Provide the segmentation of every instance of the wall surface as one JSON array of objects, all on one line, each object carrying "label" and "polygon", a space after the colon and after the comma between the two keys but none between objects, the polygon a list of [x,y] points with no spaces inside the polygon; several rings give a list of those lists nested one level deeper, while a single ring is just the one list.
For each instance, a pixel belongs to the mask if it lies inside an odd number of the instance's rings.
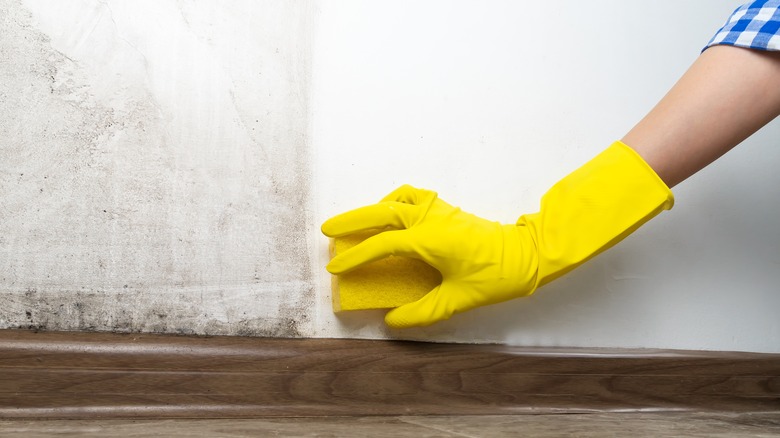
[{"label": "wall surface", "polygon": [[[741,0],[634,1],[615,0],[558,1],[454,1],[322,2],[315,48],[313,106],[317,220],[377,200],[403,182],[438,191],[442,198],[480,216],[510,223],[523,213],[537,211],[540,196],[556,181],[626,133],[657,102],[694,59]],[[327,297],[320,299],[322,335],[492,341],[523,345],[688,348],[692,349],[780,351],[780,235],[776,225],[780,216],[780,125],[776,120],[721,160],[675,188],[676,206],[606,253],[527,298],[457,315],[447,322],[423,330],[388,332],[381,327],[381,314],[329,317]],[[322,247],[319,265],[328,259]]]},{"label": "wall surface", "polygon": [[295,336],[312,333],[314,292],[308,245],[309,165],[307,143],[312,5],[308,2],[257,2],[143,1],[1,1],[0,6],[0,187],[2,202],[0,217],[0,327]]},{"label": "wall surface", "polygon": [[728,155],[675,189],[676,205],[616,247],[528,298],[472,311],[426,329],[391,332],[381,324],[382,311],[336,315],[330,311],[327,240],[318,233],[319,223],[333,214],[378,200],[397,185],[408,183],[438,191],[445,200],[484,217],[510,223],[523,213],[536,211],[539,199],[549,186],[621,136],[651,108],[693,60],[740,0],[586,1],[294,1],[96,1],[0,0],[0,327],[284,336],[399,338],[465,342],[503,342],[515,345],[674,348],[780,352],[780,271],[779,194],[780,124],[773,122]]}]

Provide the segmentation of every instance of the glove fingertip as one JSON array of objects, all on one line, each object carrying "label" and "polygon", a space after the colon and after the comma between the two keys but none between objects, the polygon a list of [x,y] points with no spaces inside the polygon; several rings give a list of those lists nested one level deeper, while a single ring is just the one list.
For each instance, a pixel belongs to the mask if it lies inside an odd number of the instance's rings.
[{"label": "glove fingertip", "polygon": [[330,273],[334,275],[339,275],[347,272],[355,268],[355,263],[348,258],[343,256],[342,254],[331,259],[329,263],[326,266],[326,270]]},{"label": "glove fingertip", "polygon": [[321,233],[328,237],[335,237],[335,234],[336,235],[334,231],[332,222],[330,220],[326,220],[321,226]]},{"label": "glove fingertip", "polygon": [[385,317],[385,322],[389,327],[398,329],[429,326],[439,321],[448,319],[452,313],[437,311],[438,306],[435,305],[436,299],[436,292],[432,292],[421,300],[398,307],[388,312]]},{"label": "glove fingertip", "polygon": [[405,312],[403,308],[397,308],[388,312],[385,317],[385,322],[388,327],[395,329],[400,329],[426,326],[431,324],[436,321],[427,321],[412,317],[409,312]]}]

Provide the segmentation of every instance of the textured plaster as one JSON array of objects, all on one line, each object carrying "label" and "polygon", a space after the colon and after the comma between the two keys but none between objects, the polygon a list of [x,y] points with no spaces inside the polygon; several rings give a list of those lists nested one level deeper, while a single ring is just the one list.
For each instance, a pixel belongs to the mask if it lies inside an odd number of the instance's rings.
[{"label": "textured plaster", "polygon": [[313,280],[308,240],[310,195],[307,146],[311,3],[303,1],[290,2],[84,1],[65,2],[0,0],[0,273],[0,328],[23,327],[63,330],[97,330],[276,336],[302,336],[312,333]]}]

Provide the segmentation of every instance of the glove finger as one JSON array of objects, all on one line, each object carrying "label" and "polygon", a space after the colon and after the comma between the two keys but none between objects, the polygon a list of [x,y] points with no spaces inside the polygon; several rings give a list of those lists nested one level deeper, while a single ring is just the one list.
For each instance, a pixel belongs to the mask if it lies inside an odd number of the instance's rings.
[{"label": "glove finger", "polygon": [[428,326],[437,322],[448,319],[456,312],[456,306],[447,290],[450,290],[450,286],[445,282],[435,288],[418,301],[401,306],[388,312],[385,317],[385,323],[392,328],[402,328],[421,327]]},{"label": "glove finger", "polygon": [[414,256],[414,253],[410,244],[408,230],[396,230],[383,232],[369,238],[331,259],[326,268],[331,273],[336,275],[345,273],[364,265],[391,255]]},{"label": "glove finger", "polygon": [[424,189],[419,189],[409,185],[403,185],[392,192],[383,198],[382,202],[392,201],[406,204],[419,205],[429,206],[438,196],[436,192]]},{"label": "glove finger", "polygon": [[416,222],[422,211],[418,206],[396,202],[381,202],[381,203],[365,206],[334,216],[323,223],[321,230],[327,237],[338,237],[361,231],[373,229],[380,229],[391,227],[400,229],[405,228]]}]

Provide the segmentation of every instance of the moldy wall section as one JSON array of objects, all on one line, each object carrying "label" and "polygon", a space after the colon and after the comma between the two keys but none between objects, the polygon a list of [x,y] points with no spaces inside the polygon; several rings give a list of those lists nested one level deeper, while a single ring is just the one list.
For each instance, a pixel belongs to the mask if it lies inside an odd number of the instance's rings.
[{"label": "moldy wall section", "polygon": [[132,2],[83,0],[69,2],[0,0],[0,262],[0,328],[28,327],[55,330],[98,330],[298,337],[312,333],[313,280],[307,239],[310,196],[307,142],[312,4],[308,2],[241,1],[237,2],[155,1]]}]

